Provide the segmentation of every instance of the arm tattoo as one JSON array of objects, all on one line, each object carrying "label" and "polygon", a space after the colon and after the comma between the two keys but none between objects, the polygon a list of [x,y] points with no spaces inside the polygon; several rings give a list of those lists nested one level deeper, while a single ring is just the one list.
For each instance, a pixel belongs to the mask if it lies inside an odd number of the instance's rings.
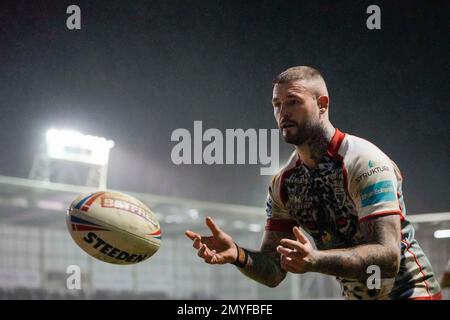
[{"label": "arm tattoo", "polygon": [[243,274],[250,278],[267,286],[274,287],[278,285],[286,276],[286,271],[283,270],[280,265],[280,256],[276,249],[281,239],[286,238],[294,239],[294,237],[292,233],[270,231],[266,231],[263,240],[260,251],[253,251],[247,250],[248,256],[248,261],[245,267],[239,269]]},{"label": "arm tattoo", "polygon": [[319,251],[319,257],[314,267],[314,271],[350,279],[366,280],[369,275],[366,268],[371,265],[375,265],[380,266],[381,276],[387,278],[395,277],[398,272],[400,261],[400,220],[397,214],[383,217],[373,218],[360,223],[361,230],[367,242],[367,244],[345,249],[338,249]]}]

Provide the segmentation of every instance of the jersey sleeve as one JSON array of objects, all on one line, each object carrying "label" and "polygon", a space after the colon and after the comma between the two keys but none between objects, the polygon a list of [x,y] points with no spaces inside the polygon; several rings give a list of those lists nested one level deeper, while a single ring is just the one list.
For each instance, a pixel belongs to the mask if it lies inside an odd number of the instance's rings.
[{"label": "jersey sleeve", "polygon": [[292,232],[293,227],[298,225],[296,221],[289,213],[289,211],[286,207],[281,198],[281,190],[282,186],[281,175],[280,174],[273,176],[271,184],[270,184],[266,201],[266,212],[267,218],[265,230],[271,231]]},{"label": "jersey sleeve", "polygon": [[402,217],[399,203],[398,192],[401,186],[398,169],[394,163],[383,153],[377,149],[373,149],[356,157],[349,173],[349,192],[357,207],[358,211],[358,218],[359,222],[366,219],[377,216],[393,214],[398,214]]}]

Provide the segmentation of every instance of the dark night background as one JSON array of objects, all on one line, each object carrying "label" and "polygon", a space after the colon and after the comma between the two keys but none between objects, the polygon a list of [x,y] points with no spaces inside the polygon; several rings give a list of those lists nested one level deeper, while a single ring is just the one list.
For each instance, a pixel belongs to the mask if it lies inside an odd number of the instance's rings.
[{"label": "dark night background", "polygon": [[[449,190],[450,173],[449,110],[450,5],[447,1],[267,1],[13,1],[0,2],[0,144],[0,175],[27,177],[33,158],[49,127],[72,128],[88,134],[104,136],[115,141],[116,145],[111,154],[109,188],[215,201],[263,206],[270,177],[259,175],[260,165],[177,166],[171,163],[170,154],[175,142],[170,141],[172,130],[184,127],[193,132],[193,120],[203,120],[203,128],[243,128],[268,129],[276,127],[270,102],[273,76],[293,65],[309,65],[319,69],[327,82],[331,100],[330,119],[340,130],[368,139],[377,145],[397,163],[405,176],[404,188],[406,204],[410,213],[450,211]],[[366,28],[366,9],[371,3],[381,6],[382,29],[371,31]],[[80,5],[82,30],[71,31],[66,28],[66,7],[71,4]],[[280,142],[280,163],[286,161],[292,147]]]}]

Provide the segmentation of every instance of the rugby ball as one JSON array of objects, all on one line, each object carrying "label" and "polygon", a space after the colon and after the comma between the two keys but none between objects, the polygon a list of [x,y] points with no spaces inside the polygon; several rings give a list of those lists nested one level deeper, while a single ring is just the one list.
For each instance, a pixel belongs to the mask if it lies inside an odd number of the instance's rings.
[{"label": "rugby ball", "polygon": [[134,264],[145,260],[155,254],[160,247],[162,234],[159,222],[153,212],[143,203],[131,196],[117,192],[101,191],[86,195],[81,195],[72,202],[68,210],[66,220],[68,229],[76,244],[93,257],[108,263],[119,264]]}]

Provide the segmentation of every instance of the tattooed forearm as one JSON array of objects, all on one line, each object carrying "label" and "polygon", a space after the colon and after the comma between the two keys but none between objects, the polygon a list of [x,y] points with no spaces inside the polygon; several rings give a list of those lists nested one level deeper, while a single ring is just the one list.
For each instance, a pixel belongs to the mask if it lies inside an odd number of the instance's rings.
[{"label": "tattooed forearm", "polygon": [[270,287],[274,287],[278,285],[286,276],[286,272],[280,268],[280,263],[279,258],[264,252],[249,252],[249,259],[247,264],[245,268],[240,269],[243,274],[252,279],[262,284],[266,285]]},{"label": "tattooed forearm", "polygon": [[253,251],[247,250],[248,256],[248,261],[244,268],[240,268],[241,272],[248,277],[262,284],[272,287],[276,286],[286,277],[286,272],[280,268],[280,255],[277,253],[276,248],[282,238],[293,238],[292,234],[281,232],[266,231],[260,251]]},{"label": "tattooed forearm", "polygon": [[332,250],[318,251],[314,266],[314,271],[331,275],[353,279],[364,280],[368,277],[367,270],[367,266],[374,265],[380,266],[381,276],[387,278],[394,277],[398,272],[400,261],[400,224],[398,216],[384,216],[386,217],[375,218],[361,224],[362,231],[368,244],[346,249],[336,249]]},{"label": "tattooed forearm", "polygon": [[377,265],[380,269],[382,278],[388,278],[395,277],[398,271],[397,253],[389,249],[382,245],[370,244],[368,245],[363,245],[349,249],[337,249],[333,250],[319,251],[317,262],[314,267],[314,271],[326,274],[350,279],[365,280],[370,274],[367,273],[367,268],[371,265]]}]

